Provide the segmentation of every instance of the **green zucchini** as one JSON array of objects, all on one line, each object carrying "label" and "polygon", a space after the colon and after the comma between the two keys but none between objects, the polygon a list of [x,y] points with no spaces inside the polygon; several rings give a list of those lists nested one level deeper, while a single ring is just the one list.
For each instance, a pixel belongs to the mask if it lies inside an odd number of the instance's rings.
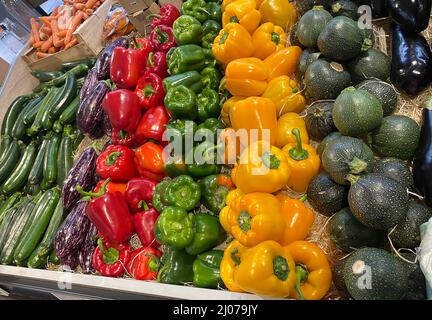
[{"label": "green zucchini", "polygon": [[11,136],[7,135],[3,135],[1,138],[0,143],[0,163],[6,155],[6,151],[8,148],[12,140],[13,140]]},{"label": "green zucchini", "polygon": [[42,142],[37,155],[35,159],[32,167],[30,171],[28,179],[28,183],[31,185],[36,185],[40,183],[43,177],[43,165],[48,143],[48,139],[45,137]]},{"label": "green zucchini", "polygon": [[54,187],[54,183],[49,183],[44,179],[43,178],[39,186],[41,191],[45,192],[46,191],[51,188]]},{"label": "green zucchini", "polygon": [[18,216],[17,219],[12,226],[7,239],[3,247],[0,251],[0,263],[8,265],[12,263],[13,257],[13,252],[18,240],[20,237],[23,229],[30,215],[31,211],[34,207],[34,203],[31,199],[27,199],[29,200],[24,201],[20,207],[17,213]]},{"label": "green zucchini", "polygon": [[42,129],[42,120],[46,118],[49,113],[51,103],[54,97],[57,93],[59,89],[54,87],[50,89],[48,93],[43,100],[43,101],[38,111],[34,121],[30,128],[26,130],[29,136],[33,136],[34,135]]},{"label": "green zucchini", "polygon": [[6,211],[13,207],[16,203],[20,201],[21,197],[21,193],[17,192],[9,197],[4,201],[0,207],[0,224],[2,220]]},{"label": "green zucchini", "polygon": [[53,133],[49,138],[43,164],[43,179],[49,184],[55,183],[57,178],[57,160],[60,141],[59,135]]},{"label": "green zucchini", "polygon": [[42,71],[34,70],[30,73],[35,77],[41,82],[46,82],[54,79],[64,74],[60,71]]},{"label": "green zucchini", "polygon": [[28,260],[27,266],[30,268],[41,268],[45,264],[50,253],[54,246],[54,240],[57,232],[63,220],[63,208],[61,200],[59,200],[51,218],[49,224],[41,241],[34,251],[33,251]]},{"label": "green zucchini", "polygon": [[36,142],[32,141],[25,149],[21,158],[18,163],[18,164],[9,177],[4,183],[0,191],[6,194],[10,194],[17,191],[23,187],[24,187],[28,179],[29,174],[32,167],[37,154],[37,147]]},{"label": "green zucchini", "polygon": [[59,265],[61,263],[59,258],[56,253],[56,251],[57,250],[53,249],[50,254],[49,258],[49,262],[55,265]]},{"label": "green zucchini", "polygon": [[39,110],[45,97],[43,96],[39,96],[41,97],[37,97],[38,101],[38,102],[33,105],[25,114],[23,117],[23,121],[26,126],[26,127],[31,125],[34,121]]},{"label": "green zucchini", "polygon": [[26,127],[24,123],[24,118],[27,113],[34,108],[34,107],[41,99],[40,97],[36,97],[28,103],[26,105],[20,113],[15,122],[13,126],[12,133],[12,137],[18,140],[22,139],[22,138],[26,133]]},{"label": "green zucchini", "polygon": [[75,67],[81,64],[85,64],[86,65],[90,68],[93,67],[96,61],[96,58],[86,58],[88,59],[83,59],[67,62],[63,62],[61,65],[64,70],[70,70]]},{"label": "green zucchini", "polygon": [[23,193],[29,195],[34,196],[38,194],[40,190],[40,186],[38,184],[34,185],[27,182],[27,183],[23,189]]},{"label": "green zucchini", "polygon": [[6,156],[4,157],[3,161],[0,162],[0,182],[5,181],[3,180],[7,179],[18,163],[18,161],[21,155],[21,149],[22,143],[18,142],[14,140],[15,141],[12,141],[9,147],[6,152]]},{"label": "green zucchini", "polygon": [[347,67],[351,75],[352,80],[353,84],[357,85],[363,81],[369,79],[379,79],[384,81],[388,80],[390,76],[391,64],[391,58],[381,51],[374,49],[370,49],[362,53],[347,64]]},{"label": "green zucchini", "polygon": [[3,119],[2,124],[1,131],[1,135],[7,134],[8,135],[12,135],[12,133],[13,127],[20,113],[24,107],[25,105],[29,100],[30,99],[28,95],[21,95],[14,100],[9,107]]},{"label": "green zucchini", "polygon": [[30,255],[37,246],[45,231],[54,212],[60,197],[60,188],[52,188],[44,193],[41,197],[32,211],[30,218],[24,229],[24,233],[18,244],[14,256],[14,260],[21,265]]},{"label": "green zucchini", "polygon": [[53,123],[52,130],[56,133],[61,133],[63,129],[63,125],[61,124],[59,120],[57,120]]},{"label": "green zucchini", "polygon": [[79,95],[77,95],[63,111],[59,118],[60,123],[63,124],[70,124],[74,122],[76,118],[76,114],[78,110],[80,102]]},{"label": "green zucchini", "polygon": [[[57,94],[53,99],[51,108],[50,109],[50,117],[56,121],[66,107],[70,104],[77,94],[77,81],[75,75],[69,74],[63,86]],[[48,130],[50,128],[44,128]]]},{"label": "green zucchini", "polygon": [[0,251],[1,251],[4,245],[7,240],[10,230],[14,223],[16,218],[16,213],[18,212],[19,206],[15,206],[6,211],[3,219],[1,223],[0,224]]},{"label": "green zucchini", "polygon": [[59,77],[56,78],[46,83],[49,85],[58,87],[63,85],[70,74],[74,75],[77,79],[88,73],[89,67],[85,64],[79,64],[68,71]]},{"label": "green zucchini", "polygon": [[69,172],[73,165],[73,160],[74,142],[69,135],[64,133],[61,140],[57,160],[57,185],[62,186]]}]

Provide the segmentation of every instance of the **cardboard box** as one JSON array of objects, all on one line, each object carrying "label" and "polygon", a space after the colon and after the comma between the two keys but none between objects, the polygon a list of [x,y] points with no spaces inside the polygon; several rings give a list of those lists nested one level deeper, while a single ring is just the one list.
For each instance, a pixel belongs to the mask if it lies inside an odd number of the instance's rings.
[{"label": "cardboard box", "polygon": [[150,7],[153,2],[154,4],[154,1],[146,0],[119,0],[120,3],[127,12],[129,15],[133,15],[138,12],[140,12]]},{"label": "cardboard box", "polygon": [[148,9],[138,12],[128,16],[131,22],[137,30],[141,35],[149,35],[147,34],[151,31],[150,30],[148,26],[147,27],[145,26],[149,24],[149,20],[146,18],[151,14],[156,14],[160,13],[160,7],[155,3],[153,3]]}]

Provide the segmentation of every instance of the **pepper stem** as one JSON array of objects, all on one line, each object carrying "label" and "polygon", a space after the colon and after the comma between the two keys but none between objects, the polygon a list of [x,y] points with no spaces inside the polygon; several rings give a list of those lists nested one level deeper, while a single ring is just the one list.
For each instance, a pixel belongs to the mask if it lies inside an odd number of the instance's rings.
[{"label": "pepper stem", "polygon": [[238,218],[238,224],[241,230],[245,232],[248,232],[251,228],[251,218],[250,214],[246,211],[241,211]]},{"label": "pepper stem", "polygon": [[297,161],[301,161],[307,159],[309,155],[308,151],[303,149],[302,144],[301,136],[300,132],[298,128],[294,128],[291,133],[295,136],[296,140],[296,147],[289,150],[289,154],[291,158]]},{"label": "pepper stem", "polygon": [[276,32],[272,32],[271,34],[271,38],[272,42],[273,42],[277,45],[279,45],[280,41],[280,37]]},{"label": "pepper stem", "polygon": [[154,53],[152,52],[150,52],[148,56],[147,64],[151,67],[155,66],[154,65],[154,63],[153,59]]},{"label": "pepper stem", "polygon": [[113,166],[116,162],[122,155],[122,152],[120,152],[116,151],[109,154],[105,161],[105,164],[108,166]]},{"label": "pepper stem", "polygon": [[104,245],[103,246],[103,242],[102,238],[99,238],[97,242],[98,246],[100,250],[103,255],[103,262],[109,265],[116,263],[119,259],[119,252],[117,249],[113,248],[106,249]]},{"label": "pepper stem", "polygon": [[298,300],[304,300],[304,297],[301,288],[301,284],[305,282],[307,280],[308,276],[308,272],[306,268],[301,265],[296,265],[296,290],[298,298]]},{"label": "pepper stem", "polygon": [[144,255],[147,257],[150,257],[147,264],[151,272],[157,272],[159,269],[160,265],[160,261],[158,257],[148,252]]},{"label": "pepper stem", "polygon": [[286,258],[282,256],[276,256],[273,260],[273,272],[274,274],[279,280],[284,281],[287,279],[290,271],[289,268]]},{"label": "pepper stem", "polygon": [[262,156],[262,160],[265,166],[270,169],[278,169],[280,165],[280,160],[274,154],[269,152],[265,152]]},{"label": "pepper stem", "polygon": [[142,209],[141,208],[145,210],[143,211],[148,211],[149,209],[149,208],[146,202],[144,201],[146,200],[141,200],[140,202],[139,200],[138,206],[137,204],[138,209]]},{"label": "pepper stem", "polygon": [[161,28],[156,28],[155,31],[158,37],[158,41],[162,44],[168,43],[167,42],[169,38],[166,32],[163,32],[159,29]]},{"label": "pepper stem", "polygon": [[102,185],[98,192],[88,192],[84,190],[83,189],[82,187],[78,185],[76,188],[77,192],[84,196],[83,200],[87,201],[91,200],[92,197],[95,198],[102,196],[104,193],[105,195],[107,185],[110,181],[110,178],[107,178]]},{"label": "pepper stem", "polygon": [[308,197],[307,198],[307,194],[302,195],[299,199],[299,201],[304,202],[306,201]]},{"label": "pepper stem", "polygon": [[239,265],[241,262],[241,261],[238,250],[236,247],[233,251],[232,249],[231,255],[230,253],[231,258],[235,264],[235,265]]},{"label": "pepper stem", "polygon": [[239,18],[238,20],[237,16],[233,16],[230,18],[230,22],[233,23],[239,23]]},{"label": "pepper stem", "polygon": [[225,43],[228,38],[229,34],[228,32],[224,31],[224,32],[221,37],[219,41],[219,45],[221,45]]},{"label": "pepper stem", "polygon": [[126,139],[128,137],[128,133],[126,131],[122,130],[120,130],[119,133],[120,138],[122,139]]},{"label": "pepper stem", "polygon": [[136,37],[134,35],[132,38],[133,44],[135,48],[140,48],[142,47],[137,41]]},{"label": "pepper stem", "polygon": [[152,88],[154,87],[150,85],[146,85],[143,89],[142,92],[144,96],[145,97],[147,98],[151,96],[157,92]]}]

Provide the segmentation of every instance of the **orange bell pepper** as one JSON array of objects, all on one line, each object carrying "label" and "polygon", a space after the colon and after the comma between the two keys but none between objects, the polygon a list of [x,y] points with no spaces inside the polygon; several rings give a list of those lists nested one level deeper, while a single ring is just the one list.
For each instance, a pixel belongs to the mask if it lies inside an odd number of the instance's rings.
[{"label": "orange bell pepper", "polygon": [[259,10],[261,14],[262,22],[271,22],[282,27],[285,31],[289,31],[293,25],[298,21],[298,15],[295,6],[287,0],[264,0],[259,7]]},{"label": "orange bell pepper", "polygon": [[224,27],[230,23],[238,23],[241,25],[251,34],[256,30],[260,23],[261,18],[261,14],[259,10],[257,10],[257,5],[255,0],[236,0],[226,5],[222,17],[222,26]]},{"label": "orange bell pepper", "polygon": [[237,59],[242,58],[250,57],[254,50],[252,42],[252,38],[248,31],[243,27],[239,24],[235,23],[229,23],[220,31],[218,35],[215,39],[212,48],[212,52],[217,62],[221,64],[226,65],[233,60]]},{"label": "orange bell pepper", "polygon": [[300,113],[304,108],[306,104],[306,100],[299,90],[298,85],[296,82],[287,76],[280,76],[275,78],[269,82],[266,90],[261,97],[270,98],[275,104],[277,111],[277,116],[279,117],[286,113],[291,112]]},{"label": "orange bell pepper", "polygon": [[265,240],[271,240],[280,241],[283,235],[285,228],[285,222],[281,213],[282,206],[279,200],[273,195],[266,193],[250,193],[239,196],[230,202],[230,205],[223,208],[219,215],[219,220],[223,228],[244,246],[253,246]]},{"label": "orange bell pepper", "polygon": [[282,214],[285,220],[286,224],[284,235],[280,243],[283,245],[287,245],[293,242],[305,239],[309,232],[314,220],[314,214],[312,210],[305,205],[303,201],[296,199],[290,198],[287,194],[280,193],[276,196],[282,204]]},{"label": "orange bell pepper", "polygon": [[[276,109],[272,101],[269,99],[258,97],[250,97],[235,103],[230,109],[230,119],[232,127],[235,130],[245,129],[248,133],[248,141],[242,144],[247,145],[258,140],[269,140],[272,145],[276,142],[277,126]],[[258,135],[257,136],[253,134],[252,129],[257,130]],[[268,130],[269,136],[266,135],[268,132],[263,130]]]},{"label": "orange bell pepper", "polygon": [[285,75],[290,76],[296,71],[297,65],[302,52],[301,48],[297,46],[292,46],[276,51],[265,59],[264,63],[268,71],[268,82],[275,78],[279,76]]},{"label": "orange bell pepper", "polygon": [[229,116],[230,109],[235,103],[244,99],[246,98],[244,97],[236,96],[232,96],[232,97],[228,99],[224,102],[222,107],[221,110],[221,118],[224,123],[226,126],[230,126],[231,124],[231,122]]},{"label": "orange bell pepper", "polygon": [[234,273],[241,261],[240,258],[243,253],[248,249],[236,240],[234,240],[228,244],[224,251],[224,255],[222,260],[220,264],[220,275],[223,282],[228,289],[228,290],[236,292],[245,292],[234,282]]},{"label": "orange bell pepper", "polygon": [[296,113],[290,112],[283,115],[278,119],[277,124],[277,130],[276,141],[275,145],[280,148],[282,148],[289,143],[296,143],[296,137],[292,133],[293,128],[299,128],[303,143],[308,144],[309,142],[309,137],[307,131],[305,122],[302,117],[301,117]]},{"label": "orange bell pepper", "polygon": [[259,96],[266,90],[267,86],[268,69],[267,68],[263,61],[257,58],[241,58],[232,61],[228,64],[225,73],[225,87],[233,96]]},{"label": "orange bell pepper", "polygon": [[253,34],[252,40],[254,47],[254,56],[260,59],[265,59],[271,54],[286,47],[287,36],[284,30],[279,26],[275,25],[271,22],[267,22],[258,27]]},{"label": "orange bell pepper", "polygon": [[324,252],[316,245],[312,243],[304,241],[296,241],[287,246],[287,250],[291,255],[295,262],[296,266],[296,289],[291,292],[290,296],[297,299],[316,300],[323,298],[330,288],[332,281],[332,272],[327,258]]},{"label": "orange bell pepper", "polygon": [[[115,192],[117,191],[123,194],[124,195],[126,191],[127,183],[122,183],[109,181],[105,188],[106,192]],[[103,184],[104,184],[105,180],[100,180],[95,187],[93,191],[95,193],[99,191]]]},{"label": "orange bell pepper", "polygon": [[242,152],[238,163],[232,171],[231,176],[235,185],[245,193],[256,192],[265,192],[272,193],[280,190],[286,186],[290,176],[290,169],[288,165],[287,155],[281,150],[263,141],[258,141],[249,145],[249,147]]},{"label": "orange bell pepper", "polygon": [[164,174],[164,154],[163,156],[164,151],[162,146],[153,142],[146,142],[138,148],[135,152],[135,157],[138,169],[140,173],[144,171],[149,171],[156,174]]},{"label": "orange bell pepper", "polygon": [[300,131],[296,127],[291,131],[296,138],[296,143],[288,143],[282,150],[288,154],[288,163],[292,173],[289,178],[287,184],[291,189],[299,193],[306,192],[310,182],[319,173],[320,167],[320,159],[313,147],[307,144],[302,144]]}]

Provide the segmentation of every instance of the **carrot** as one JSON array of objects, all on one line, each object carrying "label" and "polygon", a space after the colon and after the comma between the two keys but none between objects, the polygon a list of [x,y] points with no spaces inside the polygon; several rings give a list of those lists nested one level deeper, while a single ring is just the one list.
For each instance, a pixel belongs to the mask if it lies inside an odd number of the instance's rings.
[{"label": "carrot", "polygon": [[37,58],[39,59],[47,57],[51,55],[51,54],[41,52],[37,52],[36,55]]},{"label": "carrot", "polygon": [[40,51],[45,52],[47,52],[50,47],[53,46],[53,38],[51,35],[40,48]]},{"label": "carrot", "polygon": [[91,9],[98,0],[87,0],[86,5],[85,3],[85,8],[87,9]]},{"label": "carrot", "polygon": [[75,3],[74,6],[74,8],[78,10],[82,10],[85,9],[85,4],[81,3]]},{"label": "carrot", "polygon": [[78,25],[80,24],[83,17],[82,13],[81,12],[77,14],[77,15],[73,17],[71,21],[70,26],[65,37],[65,44],[67,45],[72,39],[73,32],[77,29]]},{"label": "carrot", "polygon": [[39,32],[39,25],[35,19],[33,18],[30,19],[31,27],[31,31],[34,41],[36,42],[40,41]]},{"label": "carrot", "polygon": [[40,40],[42,41],[46,41],[47,39],[48,41],[49,35],[45,34],[47,33],[41,32],[39,34],[40,36]]},{"label": "carrot", "polygon": [[57,16],[60,8],[60,6],[56,6],[53,11],[52,10],[51,16]]},{"label": "carrot", "polygon": [[49,24],[48,23],[48,26],[45,25],[40,28],[40,31],[48,35],[51,35],[52,34],[52,30],[49,26],[48,28]]},{"label": "carrot", "polygon": [[48,49],[48,53],[52,54],[55,53],[56,53],[56,48],[55,47],[51,47]]},{"label": "carrot", "polygon": [[60,39],[59,32],[56,19],[51,21],[51,26],[53,38],[53,43],[55,47],[61,47],[64,43],[64,39]]},{"label": "carrot", "polygon": [[98,3],[97,1],[94,7],[98,7],[102,4],[101,3],[99,0]]},{"label": "carrot", "polygon": [[87,14],[81,11],[81,12],[83,15],[83,20],[87,20],[89,17]]},{"label": "carrot", "polygon": [[41,16],[40,18],[39,16],[39,20],[46,25],[50,25],[50,21],[49,17]]},{"label": "carrot", "polygon": [[78,43],[77,39],[74,39],[72,40],[68,43],[65,45],[65,49],[71,48],[71,47],[76,45]]},{"label": "carrot", "polygon": [[32,48],[39,48],[46,42],[44,41],[36,41],[38,42],[34,42],[32,46],[34,47]]},{"label": "carrot", "polygon": [[31,46],[34,42],[34,38],[32,34],[29,39],[29,43]]},{"label": "carrot", "polygon": [[60,30],[62,31],[58,31],[57,35],[60,37],[65,37],[67,33],[67,30]]},{"label": "carrot", "polygon": [[93,14],[93,10],[91,9],[87,9],[86,8],[85,13],[90,16],[91,15]]}]

